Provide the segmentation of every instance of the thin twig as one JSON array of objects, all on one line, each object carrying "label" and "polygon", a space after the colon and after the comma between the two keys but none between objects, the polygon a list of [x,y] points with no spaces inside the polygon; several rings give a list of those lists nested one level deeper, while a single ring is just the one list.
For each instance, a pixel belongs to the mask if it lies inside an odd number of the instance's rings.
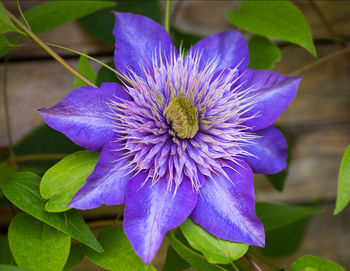
[{"label": "thin twig", "polygon": [[170,27],[175,23],[181,7],[183,3],[183,0],[178,0],[175,5],[171,14],[170,21],[170,26],[168,27],[172,28]]},{"label": "thin twig", "polygon": [[[67,156],[69,154],[64,154],[55,153],[51,154],[37,154],[23,155],[14,157],[14,161],[17,163],[33,161],[46,160],[59,160]],[[11,163],[11,160],[7,160],[1,163],[0,164],[1,165],[6,165]]]},{"label": "thin twig", "polygon": [[261,267],[248,255],[246,253],[245,257],[254,268],[258,271],[263,271]]},{"label": "thin twig", "polygon": [[252,249],[249,249],[248,255],[253,258],[255,258],[259,260],[268,266],[272,269],[276,271],[280,270],[282,268],[280,268],[272,263],[267,259],[258,253],[254,251],[254,249],[250,248]]},{"label": "thin twig", "polygon": [[63,46],[47,42],[46,44],[50,45],[50,46],[62,49],[67,51],[72,52],[85,57],[95,62],[108,69],[117,75],[117,77],[119,77],[127,82],[131,85],[133,85],[131,81],[126,77],[108,65],[102,62],[97,59],[90,56],[82,52],[71,49]]},{"label": "thin twig", "polygon": [[10,12],[7,9],[7,13],[10,18],[27,33],[32,40],[38,44],[46,51],[63,66],[81,80],[88,85],[95,87],[97,87],[97,86],[86,78],[75,69],[69,64],[60,56],[56,53],[37,36],[28,28],[20,21]]},{"label": "thin twig", "polygon": [[17,0],[17,6],[19,11],[22,18],[29,30],[31,30],[31,29],[23,13],[19,3],[19,0]]},{"label": "thin twig", "polygon": [[287,75],[289,76],[295,76],[300,74],[312,68],[321,64],[334,57],[345,53],[349,51],[350,51],[350,47],[347,47],[343,49],[330,54],[324,57],[320,58],[312,63],[309,64],[292,72]]},{"label": "thin twig", "polygon": [[11,125],[9,111],[8,103],[7,82],[7,78],[8,64],[9,58],[7,54],[5,57],[3,76],[3,94],[4,112],[5,116],[6,128],[8,140],[8,144],[10,159],[10,163],[14,168],[18,168],[15,160],[15,156],[13,148],[12,134],[11,129]]}]

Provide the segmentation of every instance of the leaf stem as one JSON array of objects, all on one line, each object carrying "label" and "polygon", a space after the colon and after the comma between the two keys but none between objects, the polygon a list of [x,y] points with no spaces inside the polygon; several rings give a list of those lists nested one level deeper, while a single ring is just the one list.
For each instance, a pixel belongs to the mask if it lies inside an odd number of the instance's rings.
[{"label": "leaf stem", "polygon": [[50,45],[50,46],[62,49],[67,51],[72,52],[85,57],[95,62],[108,69],[127,82],[131,85],[132,85],[132,82],[126,77],[108,65],[102,62],[97,59],[90,56],[82,52],[71,49],[63,46],[47,42],[46,44]]},{"label": "leaf stem", "polygon": [[282,268],[280,268],[272,263],[264,257],[255,251],[253,250],[255,249],[249,249],[248,255],[251,257],[255,258],[259,260],[268,266],[275,271],[277,271],[281,269]]},{"label": "leaf stem", "polygon": [[31,29],[23,13],[19,3],[19,0],[17,0],[17,6],[19,11],[22,18],[29,30],[31,30]]},{"label": "leaf stem", "polygon": [[165,28],[168,33],[169,33],[170,27],[170,0],[166,0],[165,16]]},{"label": "leaf stem", "polygon": [[[63,158],[69,154],[52,153],[54,154],[34,154],[17,156],[13,158],[14,162],[17,163],[33,161],[44,160],[59,160]],[[1,163],[0,164],[1,165],[11,164],[11,157],[10,159],[5,161]]]},{"label": "leaf stem", "polygon": [[321,58],[296,70],[288,74],[288,76],[295,76],[300,74],[308,70],[325,62],[332,58],[350,51],[350,47],[346,47],[346,48],[337,51]]},{"label": "leaf stem", "polygon": [[6,55],[5,58],[3,76],[3,94],[4,112],[5,116],[6,128],[8,140],[8,144],[10,159],[10,164],[15,168],[17,168],[17,164],[15,158],[15,154],[14,154],[12,137],[11,126],[9,111],[8,103],[7,82],[8,61],[9,61],[8,55]]},{"label": "leaf stem", "polygon": [[7,13],[12,20],[19,26],[20,26],[23,31],[27,34],[28,34],[31,39],[39,45],[57,61],[65,68],[68,70],[81,80],[88,85],[95,87],[97,87],[96,85],[91,82],[81,74],[69,64],[60,56],[56,53],[37,36],[27,27],[20,21],[9,11],[7,9]]},{"label": "leaf stem", "polygon": [[247,254],[244,256],[253,267],[258,271],[263,271],[261,267],[248,255]]}]

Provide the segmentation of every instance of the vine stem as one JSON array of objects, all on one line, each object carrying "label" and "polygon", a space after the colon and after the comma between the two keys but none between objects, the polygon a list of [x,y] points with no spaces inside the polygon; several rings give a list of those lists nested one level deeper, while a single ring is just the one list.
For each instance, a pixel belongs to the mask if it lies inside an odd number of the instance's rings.
[{"label": "vine stem", "polygon": [[166,2],[165,17],[165,28],[168,33],[169,33],[170,27],[170,0],[167,0]]},{"label": "vine stem", "polygon": [[131,85],[133,85],[131,81],[126,77],[108,65],[97,59],[86,54],[82,52],[71,49],[63,46],[47,42],[46,44],[47,44],[50,46],[65,50],[85,57],[97,63],[111,71],[121,78],[127,82]]},{"label": "vine stem", "polygon": [[278,267],[271,262],[267,259],[255,251],[253,250],[255,249],[249,249],[248,255],[252,258],[255,258],[259,260],[268,266],[275,271],[277,271],[281,269],[281,268]]},{"label": "vine stem", "polygon": [[254,268],[258,271],[263,271],[261,267],[248,255],[246,253],[245,257],[249,262],[253,267],[254,265]]},{"label": "vine stem", "polygon": [[[33,161],[44,160],[59,160],[67,156],[69,154],[65,154],[56,153],[52,154],[37,154],[23,155],[14,157],[14,160],[16,163]],[[11,159],[9,160],[7,160],[1,163],[0,164],[1,166],[2,164],[5,165],[11,163]]]},{"label": "vine stem", "polygon": [[346,53],[346,52],[350,51],[350,47],[346,47],[346,48],[337,51],[319,59],[316,61],[298,69],[288,74],[288,76],[295,76],[300,74],[310,69],[323,63],[336,56]]},{"label": "vine stem", "polygon": [[10,159],[10,165],[11,163],[14,168],[17,168],[17,164],[15,160],[15,154],[14,154],[12,138],[11,125],[9,112],[8,101],[7,84],[7,80],[8,60],[8,55],[6,55],[5,58],[3,76],[3,94],[4,112],[5,116],[6,128],[8,140],[8,144]]},{"label": "vine stem", "polygon": [[6,10],[7,13],[10,18],[19,26],[20,26],[23,31],[27,34],[28,34],[31,39],[39,45],[65,68],[68,70],[81,80],[88,85],[95,87],[98,87],[90,81],[81,74],[69,64],[60,56],[56,53],[45,43],[37,36],[26,26],[11,13],[10,11]]}]

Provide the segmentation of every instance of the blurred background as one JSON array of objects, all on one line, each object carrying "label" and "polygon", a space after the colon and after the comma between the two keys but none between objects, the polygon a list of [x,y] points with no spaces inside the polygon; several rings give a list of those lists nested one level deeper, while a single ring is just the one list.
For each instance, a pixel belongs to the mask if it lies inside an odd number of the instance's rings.
[{"label": "blurred background", "polygon": [[[350,143],[350,55],[341,54],[309,69],[301,74],[303,78],[297,96],[290,106],[276,122],[285,130],[290,142],[292,152],[289,173],[283,191],[277,191],[264,176],[257,176],[255,181],[257,200],[295,204],[319,204],[325,211],[309,219],[298,221],[288,228],[276,230],[269,237],[275,245],[269,247],[269,241],[264,254],[272,258],[272,262],[280,266],[287,266],[301,255],[310,254],[332,260],[346,267],[350,267],[350,207],[333,217],[337,188],[337,177],[341,158],[346,148]],[[42,117],[35,111],[39,108],[52,106],[73,90],[73,76],[36,45],[28,44],[27,46],[12,50],[9,55],[7,86],[11,128],[16,154],[24,154],[54,152],[65,153],[79,149],[44,125]],[[295,45],[275,41],[281,50],[282,55],[273,70],[286,75],[340,49],[350,42],[350,1],[313,1],[293,1],[305,16],[310,26],[319,58],[314,57],[304,49]],[[184,47],[194,43],[200,38],[215,33],[235,28],[226,20],[226,12],[239,9],[240,1],[171,1],[171,23],[173,31],[173,39],[177,45],[184,38]],[[101,11],[77,21],[69,23],[40,35],[42,40],[60,45],[80,51],[87,50],[88,54],[106,63],[113,60],[114,42],[111,32],[114,18],[110,11]],[[114,10],[131,12],[146,15],[162,23],[163,12],[165,3],[161,1],[118,1],[118,6]],[[103,207],[83,213],[88,222],[113,217],[121,208],[111,207]],[[0,93],[0,155],[6,155],[8,144],[4,111],[3,92]],[[4,233],[11,218],[8,208],[0,205],[0,229]],[[61,50],[56,50],[71,64],[76,67],[79,58],[76,54]],[[84,261],[76,270],[104,270],[87,261]],[[166,242],[156,258],[156,266],[160,268],[165,259]],[[4,5],[14,13],[18,14],[16,0],[4,0]],[[43,1],[20,0],[23,11]],[[48,164],[25,164],[39,172]],[[104,74],[99,75],[99,80],[114,80]],[[93,69],[98,73],[101,66],[91,62]],[[0,61],[1,75],[4,67],[4,57]],[[248,40],[251,34],[242,31]],[[280,190],[283,184],[276,184]]]}]

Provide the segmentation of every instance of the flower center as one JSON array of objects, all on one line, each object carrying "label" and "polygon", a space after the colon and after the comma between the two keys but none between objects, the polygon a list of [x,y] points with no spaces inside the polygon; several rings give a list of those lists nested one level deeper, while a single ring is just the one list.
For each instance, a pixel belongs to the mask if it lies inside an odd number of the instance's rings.
[{"label": "flower center", "polygon": [[193,103],[188,100],[185,97],[179,96],[171,99],[169,103],[165,108],[163,112],[165,117],[171,124],[173,130],[177,136],[183,139],[188,138],[193,138],[197,132],[199,128],[198,123],[198,114],[197,109]]}]

